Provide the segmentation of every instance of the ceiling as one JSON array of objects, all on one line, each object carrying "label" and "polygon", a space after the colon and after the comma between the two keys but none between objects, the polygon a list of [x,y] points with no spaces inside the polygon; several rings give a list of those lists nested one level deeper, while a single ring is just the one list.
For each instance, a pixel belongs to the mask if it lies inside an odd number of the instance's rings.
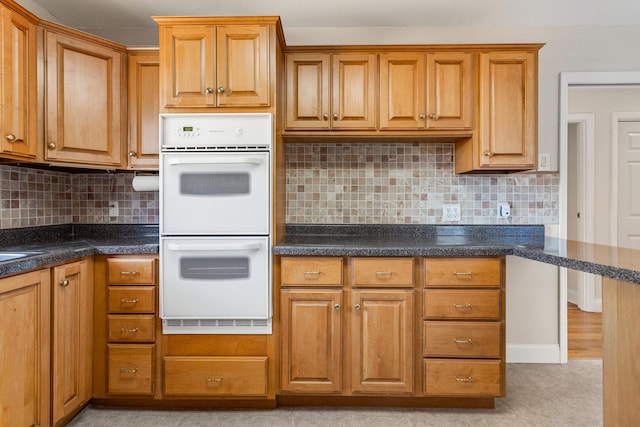
[{"label": "ceiling", "polygon": [[286,35],[286,28],[333,27],[458,26],[462,27],[483,26],[612,25],[638,25],[640,21],[640,0],[634,0],[393,0],[216,0],[81,0],[14,0],[40,17],[107,38],[126,45],[157,44],[157,27],[150,17],[156,15],[232,16],[255,15],[280,15]]}]

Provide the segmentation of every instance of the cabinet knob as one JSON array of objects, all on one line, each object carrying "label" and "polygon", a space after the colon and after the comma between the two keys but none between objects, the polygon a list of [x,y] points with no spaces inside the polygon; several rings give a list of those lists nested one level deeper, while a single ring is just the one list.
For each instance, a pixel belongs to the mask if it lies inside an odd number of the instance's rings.
[{"label": "cabinet knob", "polygon": [[429,116],[430,119],[432,120],[436,120],[438,119],[438,115],[434,113],[430,113]]},{"label": "cabinet knob", "polygon": [[360,311],[361,306],[359,305],[361,304],[356,304],[355,303],[354,308],[356,311]]},{"label": "cabinet knob", "polygon": [[333,119],[336,120],[338,120],[338,116],[339,117],[337,113],[334,113],[333,115]]},{"label": "cabinet knob", "polygon": [[69,285],[69,280],[65,279],[66,280],[62,280],[58,283],[62,286],[65,287]]},{"label": "cabinet knob", "polygon": [[11,143],[16,142],[25,142],[21,139],[19,139],[13,134],[7,134],[5,137],[6,140]]},{"label": "cabinet knob", "polygon": [[329,118],[329,115],[326,113],[323,114],[323,119],[326,120],[330,119]]},{"label": "cabinet knob", "polygon": [[219,87],[218,86],[217,91],[219,94],[225,93],[225,88],[223,87]]},{"label": "cabinet knob", "polygon": [[213,93],[214,92],[213,88],[209,87],[208,86],[205,90],[206,93],[209,94]]},{"label": "cabinet knob", "polygon": [[491,152],[489,150],[485,150],[487,151],[484,151],[483,155],[486,157],[491,157]]},{"label": "cabinet knob", "polygon": [[334,306],[335,310],[339,311],[341,307],[341,305],[339,304],[335,304]]},{"label": "cabinet knob", "polygon": [[129,151],[128,154],[129,157],[136,157],[136,152],[132,151]]},{"label": "cabinet knob", "polygon": [[48,143],[48,148],[50,149],[54,149],[56,148],[56,144],[52,142]]},{"label": "cabinet knob", "polygon": [[426,115],[423,113],[419,115],[419,119],[423,120],[426,119]]}]

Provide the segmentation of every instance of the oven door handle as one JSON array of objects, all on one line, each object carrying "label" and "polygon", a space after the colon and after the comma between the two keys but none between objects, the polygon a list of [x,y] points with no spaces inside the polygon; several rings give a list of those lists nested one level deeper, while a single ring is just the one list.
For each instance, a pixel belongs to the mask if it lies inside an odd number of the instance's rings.
[{"label": "oven door handle", "polygon": [[186,164],[191,165],[206,165],[229,164],[244,164],[259,165],[263,163],[262,159],[257,157],[243,156],[223,157],[214,157],[200,156],[196,158],[188,157],[169,158],[168,163],[170,165],[182,165]]},{"label": "oven door handle", "polygon": [[168,249],[172,251],[256,251],[260,249],[260,243],[232,244],[186,244],[168,243]]}]

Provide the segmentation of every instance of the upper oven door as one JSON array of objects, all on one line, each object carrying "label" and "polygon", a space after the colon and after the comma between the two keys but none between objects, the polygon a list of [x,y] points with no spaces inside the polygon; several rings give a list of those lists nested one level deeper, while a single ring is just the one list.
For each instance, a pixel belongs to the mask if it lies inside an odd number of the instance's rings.
[{"label": "upper oven door", "polygon": [[269,235],[270,225],[270,167],[269,152],[230,153],[192,152],[161,153],[162,160],[161,171],[162,181],[160,226],[163,235]]}]

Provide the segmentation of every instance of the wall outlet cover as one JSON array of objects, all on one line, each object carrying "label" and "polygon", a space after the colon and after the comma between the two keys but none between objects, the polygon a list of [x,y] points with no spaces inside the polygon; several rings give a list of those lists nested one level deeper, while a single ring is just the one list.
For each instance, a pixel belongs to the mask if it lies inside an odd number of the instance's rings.
[{"label": "wall outlet cover", "polygon": [[461,220],[460,211],[460,204],[443,204],[443,222],[459,221]]}]

